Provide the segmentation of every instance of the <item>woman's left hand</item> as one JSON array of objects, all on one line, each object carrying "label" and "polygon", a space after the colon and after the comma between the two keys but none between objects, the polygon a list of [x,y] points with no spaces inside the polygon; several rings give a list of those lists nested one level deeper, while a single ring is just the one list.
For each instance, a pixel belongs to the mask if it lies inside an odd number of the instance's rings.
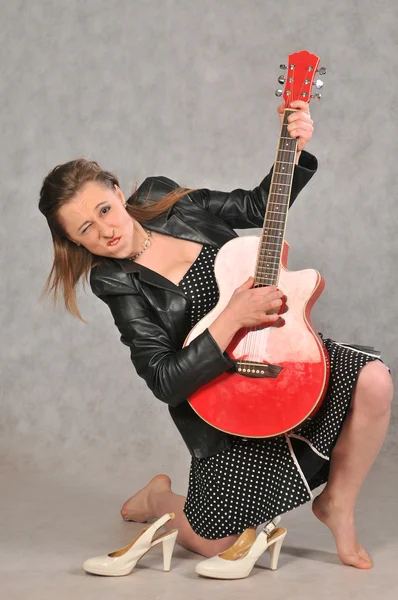
[{"label": "woman's left hand", "polygon": [[[288,129],[289,133],[292,138],[298,138],[297,151],[299,153],[303,150],[311,138],[314,130],[313,121],[310,116],[309,105],[307,102],[296,100],[291,103],[289,107],[296,109],[288,118]],[[282,125],[283,117],[283,113],[285,108],[285,104],[280,104],[277,109]]]}]

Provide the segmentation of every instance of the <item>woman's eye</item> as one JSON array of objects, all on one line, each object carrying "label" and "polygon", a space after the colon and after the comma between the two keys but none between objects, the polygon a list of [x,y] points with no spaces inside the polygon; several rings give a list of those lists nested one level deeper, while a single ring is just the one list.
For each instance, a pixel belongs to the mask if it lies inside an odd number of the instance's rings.
[{"label": "woman's eye", "polygon": [[[111,207],[109,206],[107,207],[103,207],[100,211],[100,213],[105,214],[107,214],[108,210],[110,210]],[[86,232],[89,228],[91,225],[90,223],[82,232],[82,234],[86,233]],[[107,212],[102,212],[105,211]]]}]

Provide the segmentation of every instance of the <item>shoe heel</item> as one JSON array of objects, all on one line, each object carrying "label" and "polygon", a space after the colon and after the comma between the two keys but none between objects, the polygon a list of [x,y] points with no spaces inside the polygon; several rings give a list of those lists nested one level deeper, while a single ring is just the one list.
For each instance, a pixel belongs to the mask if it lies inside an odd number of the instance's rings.
[{"label": "shoe heel", "polygon": [[270,566],[271,570],[276,570],[277,568],[280,553],[283,542],[286,536],[286,531],[278,540],[271,545],[269,546],[270,558]]},{"label": "shoe heel", "polygon": [[163,558],[164,570],[165,572],[170,571],[171,561],[173,552],[177,537],[178,533],[176,530],[174,533],[169,536],[165,537],[162,542],[163,552]]}]

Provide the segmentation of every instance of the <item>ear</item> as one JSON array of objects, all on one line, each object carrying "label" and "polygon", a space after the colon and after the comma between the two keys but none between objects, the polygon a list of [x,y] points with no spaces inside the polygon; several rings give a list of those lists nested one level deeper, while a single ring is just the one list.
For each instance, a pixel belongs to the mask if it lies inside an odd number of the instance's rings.
[{"label": "ear", "polygon": [[123,205],[126,203],[125,198],[123,193],[117,184],[114,184],[115,192],[116,194],[119,198]]}]

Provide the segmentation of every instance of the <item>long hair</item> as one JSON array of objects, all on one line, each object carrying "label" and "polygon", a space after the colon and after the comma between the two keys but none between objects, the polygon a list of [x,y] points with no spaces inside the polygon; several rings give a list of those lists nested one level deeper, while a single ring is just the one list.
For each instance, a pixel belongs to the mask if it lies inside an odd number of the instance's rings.
[{"label": "long hair", "polygon": [[[81,279],[84,288],[86,286],[91,268],[102,262],[101,257],[91,253],[83,246],[78,246],[69,240],[59,218],[59,209],[69,202],[82,188],[87,182],[96,182],[113,190],[115,184],[120,187],[118,179],[113,173],[101,169],[97,162],[81,158],[55,166],[43,180],[38,207],[47,220],[52,237],[54,252],[53,263],[42,292],[40,296],[40,300],[49,295],[53,298],[54,307],[62,294],[65,308],[74,316],[86,323],[78,309],[76,297],[76,286]],[[138,204],[136,189],[127,201],[126,209],[129,215],[140,223],[144,223],[167,210],[182,197],[193,190],[185,188],[177,188],[155,202],[151,202],[149,189],[145,202]]]}]

